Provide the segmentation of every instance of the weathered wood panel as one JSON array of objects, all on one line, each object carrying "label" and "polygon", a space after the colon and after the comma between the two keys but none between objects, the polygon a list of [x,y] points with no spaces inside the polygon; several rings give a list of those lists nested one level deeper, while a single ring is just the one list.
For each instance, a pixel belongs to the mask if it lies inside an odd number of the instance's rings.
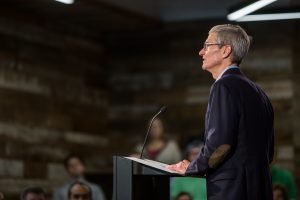
[{"label": "weathered wood panel", "polygon": [[[33,13],[24,15],[24,11],[20,8],[15,11],[5,9],[5,5],[0,7],[1,12],[0,23],[0,114],[0,189],[6,194],[8,199],[18,199],[20,192],[25,188],[31,185],[43,186],[50,195],[54,187],[65,181],[67,177],[64,171],[62,162],[66,155],[72,152],[85,155],[90,166],[90,170],[97,173],[111,165],[112,152],[109,146],[110,140],[105,136],[107,131],[107,120],[108,98],[106,87],[106,70],[102,67],[104,59],[104,52],[103,45],[96,43],[87,37],[83,37],[81,33],[70,34],[70,30],[65,29],[66,34],[50,28],[52,22],[45,19],[38,20]],[[91,162],[97,158],[103,162]]]}]

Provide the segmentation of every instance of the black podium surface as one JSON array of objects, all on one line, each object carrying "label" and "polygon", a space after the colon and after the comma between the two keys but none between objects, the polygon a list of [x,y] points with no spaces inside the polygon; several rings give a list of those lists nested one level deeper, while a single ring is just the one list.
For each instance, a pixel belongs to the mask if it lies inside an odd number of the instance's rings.
[{"label": "black podium surface", "polygon": [[113,200],[170,200],[170,177],[177,177],[181,175],[164,167],[167,165],[159,162],[158,162],[145,159],[141,159],[130,157],[113,156],[114,166],[114,171],[113,177],[114,176]]}]

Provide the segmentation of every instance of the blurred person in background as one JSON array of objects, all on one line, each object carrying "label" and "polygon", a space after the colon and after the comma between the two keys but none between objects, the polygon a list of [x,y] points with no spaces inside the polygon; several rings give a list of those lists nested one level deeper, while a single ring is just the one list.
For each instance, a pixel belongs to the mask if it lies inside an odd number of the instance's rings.
[{"label": "blurred person in background", "polygon": [[273,200],[289,200],[286,189],[285,187],[279,184],[275,184],[273,187]]},{"label": "blurred person in background", "polygon": [[28,187],[30,188],[26,188],[21,194],[21,200],[46,200],[46,194],[42,188],[38,187]]},{"label": "blurred person in background", "polygon": [[274,160],[271,166],[272,184],[275,185],[279,185],[284,187],[290,200],[296,200],[298,195],[297,192],[297,188],[295,180],[293,174],[288,170],[277,164],[280,163],[279,154],[280,148],[276,147],[274,151]]},{"label": "blurred person in background", "polygon": [[86,180],[84,176],[86,169],[84,160],[79,156],[74,154],[71,154],[65,158],[64,163],[65,168],[70,176],[70,180],[61,187],[54,190],[53,199],[56,200],[67,200],[68,198],[68,191],[71,185],[76,182],[79,181],[89,186],[93,195],[93,200],[105,200],[105,197],[103,192],[101,188],[95,184],[91,183]]},{"label": "blurred person in background", "polygon": [[286,191],[289,200],[296,200],[298,195],[297,192],[296,182],[295,181],[293,176],[291,172],[277,165],[272,165],[271,170],[272,177],[272,181],[273,185],[280,185],[284,187]]},{"label": "blurred person in background", "polygon": [[198,140],[194,140],[190,142],[189,142],[187,146],[186,145],[185,154],[186,159],[190,161],[190,162],[196,159],[199,153],[203,146],[204,145],[202,141]]},{"label": "blurred person in background", "polygon": [[[144,150],[143,157],[149,159],[169,164],[180,161],[181,159],[181,154],[180,150],[176,141],[170,139],[166,136],[163,123],[161,119],[160,118],[156,118],[153,122],[152,126],[150,130],[149,137]],[[136,147],[136,151],[139,153],[132,155],[138,158],[143,146],[140,144]]]},{"label": "blurred person in background", "polygon": [[[171,179],[171,185],[170,189],[171,193],[171,197],[174,198],[180,194],[184,192],[188,192],[193,199],[194,200],[205,200],[207,199],[206,188],[206,182],[204,178],[188,177],[176,177]],[[191,162],[196,159],[200,151],[203,146],[203,142],[199,140],[192,140],[187,146],[185,152],[185,158],[190,162]]]},{"label": "blurred person in background", "polygon": [[174,200],[194,200],[190,194],[186,192],[182,192],[178,194]]},{"label": "blurred person in background", "polygon": [[93,195],[93,194],[90,187],[86,184],[78,181],[79,182],[76,182],[71,185],[70,186],[68,190],[68,200],[94,200]]}]

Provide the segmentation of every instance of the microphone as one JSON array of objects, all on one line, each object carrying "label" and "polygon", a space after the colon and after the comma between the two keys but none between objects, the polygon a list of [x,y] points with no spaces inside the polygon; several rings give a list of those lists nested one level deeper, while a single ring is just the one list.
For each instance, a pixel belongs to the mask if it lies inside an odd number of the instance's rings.
[{"label": "microphone", "polygon": [[142,150],[140,154],[140,159],[142,159],[144,150],[148,137],[150,131],[152,126],[152,124],[155,118],[159,115],[167,110],[166,106],[162,106],[158,112],[153,116],[151,120],[147,131],[146,134],[142,148]]}]

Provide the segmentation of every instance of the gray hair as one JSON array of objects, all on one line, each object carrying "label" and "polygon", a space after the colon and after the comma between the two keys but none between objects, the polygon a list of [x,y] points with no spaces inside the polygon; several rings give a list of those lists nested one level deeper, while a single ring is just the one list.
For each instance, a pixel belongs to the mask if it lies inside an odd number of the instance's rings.
[{"label": "gray hair", "polygon": [[221,45],[230,45],[232,49],[232,53],[231,56],[232,62],[237,64],[238,65],[240,64],[248,52],[250,46],[251,40],[250,36],[248,36],[244,29],[237,25],[227,24],[223,24],[225,25],[218,25],[213,27],[209,32],[210,33],[216,33],[217,35],[217,42]]}]

